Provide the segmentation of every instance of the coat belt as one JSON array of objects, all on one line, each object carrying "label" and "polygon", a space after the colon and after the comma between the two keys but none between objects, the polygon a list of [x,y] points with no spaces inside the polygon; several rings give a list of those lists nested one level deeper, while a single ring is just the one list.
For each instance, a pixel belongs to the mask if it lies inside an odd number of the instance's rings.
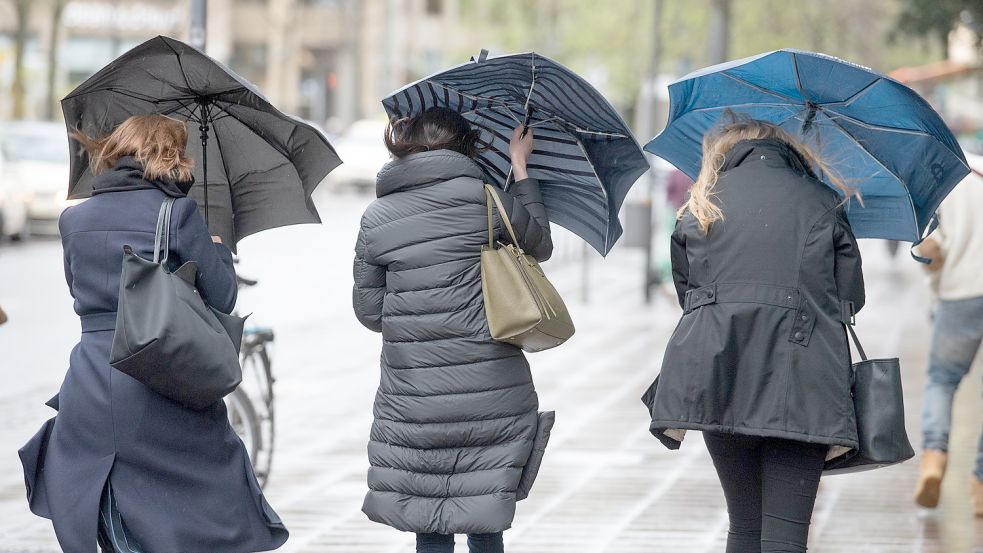
[{"label": "coat belt", "polygon": [[799,290],[794,288],[752,283],[717,283],[686,291],[683,309],[688,313],[703,306],[715,303],[759,303],[791,309],[799,309]]},{"label": "coat belt", "polygon": [[117,312],[103,312],[101,313],[88,314],[80,316],[82,331],[83,333],[92,332],[115,330],[117,316]]}]

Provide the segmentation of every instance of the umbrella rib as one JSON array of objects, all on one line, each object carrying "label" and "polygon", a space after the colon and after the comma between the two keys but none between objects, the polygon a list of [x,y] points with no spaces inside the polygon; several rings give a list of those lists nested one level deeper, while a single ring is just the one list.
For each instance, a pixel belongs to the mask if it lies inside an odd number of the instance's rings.
[{"label": "umbrella rib", "polygon": [[708,112],[728,109],[748,107],[774,107],[779,108],[784,107],[794,114],[799,110],[793,110],[791,104],[762,102],[760,103],[749,103],[719,106],[693,109],[687,112],[687,114],[692,113]]},{"label": "umbrella rib", "polygon": [[188,90],[194,93],[194,89],[192,86],[183,66],[181,56],[167,40],[164,40],[165,45],[172,51],[175,56],[177,62],[180,70],[184,79]]},{"label": "umbrella rib", "polygon": [[865,94],[877,84],[885,80],[879,77],[872,82],[846,99],[840,101],[824,103],[818,105],[825,107],[828,106],[848,106]]},{"label": "umbrella rib", "polygon": [[910,190],[904,180],[888,168],[871,152],[864,145],[848,132],[848,130],[835,120],[830,118],[827,113],[827,118],[851,141],[862,150],[881,167],[891,175],[904,187],[912,212],[913,222],[915,226],[916,234],[918,234],[918,222],[917,213]]},{"label": "umbrella rib", "polygon": [[832,121],[834,118],[830,116],[830,112],[838,118],[843,118],[859,126],[872,130],[892,132],[896,132],[902,134],[907,134],[926,137],[934,139],[938,142],[938,138],[934,135],[925,131],[886,126],[868,123],[845,114],[833,111],[822,109],[823,113]]},{"label": "umbrella rib", "polygon": [[796,55],[794,52],[790,52],[791,56],[793,72],[794,76],[795,76],[796,86],[802,96],[807,102],[811,103],[811,99],[802,86],[801,79],[798,67]]},{"label": "umbrella rib", "polygon": [[720,73],[726,77],[760,92],[782,99],[794,104],[801,104],[801,101],[779,93],[764,88],[738,77],[731,75],[725,71]]},{"label": "umbrella rib", "polygon": [[[228,165],[220,137],[220,134],[214,126],[215,119],[209,116],[209,118],[213,124],[215,138],[225,173],[226,179],[229,184],[229,190],[230,198],[233,198],[232,189],[232,180]],[[226,112],[224,112],[228,116]]]},{"label": "umbrella rib", "polygon": [[[257,133],[252,127],[233,113],[227,110],[218,102],[213,101],[211,105],[214,105],[224,113],[237,121],[254,133]],[[288,153],[277,148],[273,144],[265,140],[263,141],[287,160],[288,161],[292,161]]]},{"label": "umbrella rib", "polygon": [[536,65],[535,54],[531,52],[530,56],[531,64],[531,80],[529,89],[524,106],[524,111],[528,113],[529,108],[533,91],[535,89],[536,81]]}]

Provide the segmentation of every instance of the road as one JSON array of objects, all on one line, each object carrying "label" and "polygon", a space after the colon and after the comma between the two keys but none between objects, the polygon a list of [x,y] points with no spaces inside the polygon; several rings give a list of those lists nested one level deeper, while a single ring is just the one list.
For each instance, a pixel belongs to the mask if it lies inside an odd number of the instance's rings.
[{"label": "road", "polygon": [[[592,259],[587,274],[591,301],[579,301],[583,272],[578,262],[549,263],[546,268],[568,300],[579,331],[565,346],[530,357],[543,408],[557,410],[557,422],[544,465],[531,497],[519,505],[514,527],[505,534],[508,550],[514,553],[585,552],[722,552],[727,525],[722,493],[698,433],[690,433],[681,451],[669,452],[647,433],[646,413],[638,398],[658,371],[663,346],[678,317],[678,309],[667,296],[646,307],[641,302],[639,253],[617,250],[605,260]],[[359,218],[368,199],[350,194],[318,198],[324,224],[273,230],[242,241],[240,273],[261,280],[261,285],[240,295],[240,309],[276,330],[275,365],[277,376],[277,453],[266,495],[293,533],[282,551],[304,553],[404,553],[412,551],[412,536],[369,522],[358,510],[365,490],[365,450],[378,371],[379,337],[361,328],[350,311],[351,255]],[[52,412],[42,403],[56,392],[79,331],[62,273],[58,240],[37,240],[0,249],[0,301],[12,321],[0,329],[0,544],[1,553],[47,553],[59,551],[48,522],[28,513],[16,450]],[[814,519],[810,552],[983,553],[983,523],[969,516],[967,480],[983,413],[979,366],[957,397],[953,458],[941,508],[932,512],[915,509],[909,498],[917,470],[916,462],[860,475],[830,477],[823,481]],[[919,401],[928,337],[928,298],[914,261],[888,259],[880,242],[864,242],[869,302],[857,328],[870,354],[903,358],[909,432],[917,446]]]}]

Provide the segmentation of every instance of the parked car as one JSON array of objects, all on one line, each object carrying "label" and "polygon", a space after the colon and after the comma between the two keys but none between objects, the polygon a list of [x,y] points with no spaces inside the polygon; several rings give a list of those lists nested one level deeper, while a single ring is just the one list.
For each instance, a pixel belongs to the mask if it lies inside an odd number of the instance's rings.
[{"label": "parked car", "polygon": [[[30,121],[13,121],[0,124],[0,156],[3,160],[0,170],[0,189],[3,198],[5,216],[8,211],[14,215],[4,217],[7,236],[21,236],[37,231],[57,231],[57,221],[62,211],[73,202],[66,199],[69,176],[69,154],[67,138],[64,126],[58,123]],[[24,211],[23,215],[17,215],[17,211]]]},{"label": "parked car", "polygon": [[353,123],[333,144],[343,163],[328,175],[327,180],[329,188],[336,190],[347,188],[354,188],[362,191],[374,190],[376,175],[383,165],[390,160],[390,155],[384,144],[383,137],[387,122],[379,120],[361,120]]},{"label": "parked car", "polygon": [[27,216],[27,196],[12,186],[7,186],[2,178],[4,164],[2,150],[0,150],[0,241],[6,238],[19,240],[26,236],[28,231]]}]

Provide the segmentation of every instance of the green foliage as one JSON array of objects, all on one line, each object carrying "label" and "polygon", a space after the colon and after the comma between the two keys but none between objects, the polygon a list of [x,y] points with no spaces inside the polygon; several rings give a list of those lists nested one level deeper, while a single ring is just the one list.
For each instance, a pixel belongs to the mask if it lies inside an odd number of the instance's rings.
[{"label": "green foliage", "polygon": [[[656,27],[662,34],[661,72],[679,75],[708,64],[707,53],[710,0],[664,0],[661,21],[653,21],[655,0],[460,0],[460,16],[465,27],[457,49],[447,63],[458,63],[485,47],[494,53],[535,51],[553,58],[581,74],[601,89],[623,113],[631,109],[647,69]],[[886,72],[901,66],[918,65],[936,59],[944,52],[935,41],[926,39],[919,33],[890,40],[910,3],[934,4],[935,0],[731,0],[730,49],[728,57],[733,59],[782,48],[796,48],[823,52]],[[983,4],[983,0],[964,2],[941,0],[962,4]]]},{"label": "green foliage", "polygon": [[902,0],[902,8],[897,18],[897,29],[907,34],[931,37],[938,40],[940,44],[945,45],[950,31],[963,12],[967,13],[976,24],[975,33],[980,36],[980,25],[983,25],[983,0]]}]

